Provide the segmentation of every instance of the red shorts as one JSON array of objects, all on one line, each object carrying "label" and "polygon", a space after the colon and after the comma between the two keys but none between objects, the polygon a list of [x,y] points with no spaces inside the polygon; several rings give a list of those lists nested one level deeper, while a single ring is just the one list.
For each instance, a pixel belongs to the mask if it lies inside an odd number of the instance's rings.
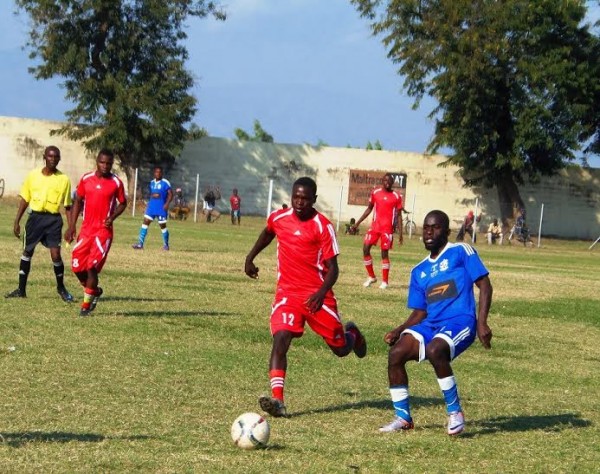
[{"label": "red shorts", "polygon": [[310,313],[302,300],[291,298],[278,296],[277,300],[273,303],[270,324],[271,334],[284,330],[292,332],[297,337],[303,336],[305,323],[307,323],[316,334],[322,337],[329,347],[342,347],[346,344],[344,330],[337,308],[337,303],[335,297],[327,297],[319,311],[315,313]]},{"label": "red shorts", "polygon": [[366,234],[364,240],[364,245],[376,245],[379,240],[380,242],[380,246],[381,250],[388,250],[393,248],[393,233],[385,233],[374,231],[369,229]]},{"label": "red shorts", "polygon": [[72,261],[71,263],[72,271],[76,273],[85,271],[94,268],[99,274],[104,265],[112,243],[113,233],[111,229],[101,229],[92,234],[80,234],[76,244],[73,248],[72,253]]}]

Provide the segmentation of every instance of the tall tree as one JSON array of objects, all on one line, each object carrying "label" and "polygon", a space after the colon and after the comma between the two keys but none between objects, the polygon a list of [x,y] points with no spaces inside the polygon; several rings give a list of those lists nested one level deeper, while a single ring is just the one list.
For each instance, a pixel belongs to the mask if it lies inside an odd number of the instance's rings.
[{"label": "tall tree", "polygon": [[[27,44],[31,58],[38,61],[30,70],[36,79],[62,78],[66,96],[75,106],[66,113],[67,125],[54,132],[82,142],[91,152],[107,146],[115,151],[119,164],[132,184],[132,169],[142,166],[172,161],[178,155],[188,134],[186,127],[196,112],[196,100],[189,91],[193,84],[193,77],[183,66],[189,54],[182,43],[186,38],[184,23],[188,17],[205,17],[209,15],[224,21],[225,14],[217,2],[204,0],[180,0],[171,2],[151,0],[16,0],[17,7],[29,15],[31,27]],[[191,134],[199,133],[198,127],[192,127]]]},{"label": "tall tree", "polygon": [[427,150],[433,153],[448,147],[452,152],[445,163],[459,166],[465,184],[497,188],[504,223],[523,204],[518,187],[525,179],[536,180],[542,175],[552,175],[573,159],[582,142],[593,133],[588,118],[593,108],[593,98],[599,89],[596,61],[598,41],[582,23],[586,12],[584,0],[351,0],[361,15],[369,19],[374,33],[382,36],[390,59],[398,65],[408,94],[415,98],[415,108],[426,94],[432,97],[439,103],[429,116],[436,120],[435,132]]}]

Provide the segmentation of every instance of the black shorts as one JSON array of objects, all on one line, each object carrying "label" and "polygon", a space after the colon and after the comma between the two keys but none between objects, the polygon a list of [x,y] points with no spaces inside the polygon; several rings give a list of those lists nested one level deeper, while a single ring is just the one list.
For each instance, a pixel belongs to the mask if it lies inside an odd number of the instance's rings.
[{"label": "black shorts", "polygon": [[33,211],[29,216],[25,228],[26,233],[24,250],[30,253],[33,252],[38,243],[42,243],[46,248],[56,248],[61,246],[63,220],[60,214],[41,213]]}]

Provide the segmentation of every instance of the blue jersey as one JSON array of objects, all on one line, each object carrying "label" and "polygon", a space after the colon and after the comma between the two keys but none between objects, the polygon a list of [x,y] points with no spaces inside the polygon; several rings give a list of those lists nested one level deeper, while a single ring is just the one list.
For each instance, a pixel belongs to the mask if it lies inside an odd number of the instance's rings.
[{"label": "blue jersey", "polygon": [[476,317],[476,306],[473,287],[475,281],[485,276],[489,273],[474,248],[467,244],[461,243],[448,243],[435,259],[428,257],[413,268],[411,275],[407,306],[412,309],[426,310],[427,316],[424,321],[433,324],[438,324],[459,316],[469,316]]},{"label": "blue jersey", "polygon": [[166,216],[167,212],[164,207],[168,197],[168,191],[172,189],[169,181],[164,178],[160,180],[152,180],[149,184],[150,200],[149,200],[145,214],[149,216]]}]

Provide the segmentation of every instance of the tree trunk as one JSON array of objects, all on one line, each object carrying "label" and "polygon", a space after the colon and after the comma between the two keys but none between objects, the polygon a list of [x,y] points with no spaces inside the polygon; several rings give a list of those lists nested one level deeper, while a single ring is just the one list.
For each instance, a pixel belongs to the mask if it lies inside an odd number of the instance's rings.
[{"label": "tree trunk", "polygon": [[524,208],[524,204],[520,195],[518,187],[510,171],[505,173],[496,185],[501,215],[501,219],[503,227],[511,227],[519,209]]}]

